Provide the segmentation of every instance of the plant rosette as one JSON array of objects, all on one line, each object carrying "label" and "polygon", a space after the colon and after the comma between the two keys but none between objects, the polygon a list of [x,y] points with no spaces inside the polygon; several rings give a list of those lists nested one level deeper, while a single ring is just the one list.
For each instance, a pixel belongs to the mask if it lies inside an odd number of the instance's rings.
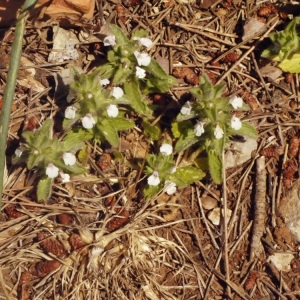
[{"label": "plant rosette", "polygon": [[161,191],[165,192],[169,195],[175,194],[177,187],[184,187],[201,179],[206,175],[202,171],[197,168],[190,166],[180,167],[176,167],[176,166],[173,160],[173,146],[167,143],[161,144],[159,155],[152,154],[148,154],[146,158],[146,162],[145,173],[148,175],[147,180],[147,184],[144,190],[144,194],[146,198],[154,196]]},{"label": "plant rosette", "polygon": [[38,184],[37,193],[37,197],[39,201],[46,200],[50,197],[53,183],[55,178],[60,176],[64,184],[70,180],[70,175],[75,175],[85,173],[86,169],[79,164],[76,159],[75,153],[84,147],[84,143],[73,135],[65,135],[61,140],[57,136],[53,136],[53,119],[47,119],[40,128],[34,132],[25,132],[22,134],[24,141],[16,151],[12,161],[15,163],[20,163],[25,162],[28,169],[38,168],[41,174],[41,178]]},{"label": "plant rosette", "polygon": [[109,27],[113,34],[104,38],[104,45],[111,47],[107,55],[108,62],[98,68],[101,77],[110,79],[113,84],[123,87],[124,91],[129,102],[130,107],[139,114],[147,115],[151,116],[152,110],[146,100],[145,95],[157,92],[167,92],[172,85],[176,83],[176,79],[172,76],[168,75],[161,67],[147,52],[147,48],[151,47],[153,43],[147,36],[147,31],[143,30],[137,30],[132,34],[131,39],[127,38],[121,30],[116,26],[111,24]]},{"label": "plant rosette", "polygon": [[[98,70],[90,74],[79,74],[74,71],[74,81],[71,87],[75,93],[76,97],[75,101],[72,105],[67,107],[64,113],[64,117],[63,128],[66,130],[72,128],[73,134],[83,141],[92,140],[99,142],[107,141],[113,146],[117,146],[119,143],[119,131],[127,130],[132,128],[136,125],[132,121],[126,118],[124,110],[121,110],[120,105],[128,104],[129,102],[125,96],[122,88],[117,86],[109,89],[104,88],[103,85],[108,85],[108,80],[101,79]],[[77,123],[77,126],[72,126]]]},{"label": "plant rosette", "polygon": [[[217,183],[222,182],[222,153],[226,144],[231,136],[236,134],[241,135],[246,135],[256,138],[257,134],[256,130],[249,124],[240,120],[232,111],[248,110],[249,108],[240,97],[234,97],[230,98],[222,96],[223,85],[221,84],[214,86],[205,74],[200,79],[200,86],[189,90],[194,97],[194,101],[189,101],[183,105],[180,112],[172,126],[173,135],[178,139],[175,146],[175,151],[179,152],[189,149],[193,158],[198,157],[201,152],[206,151],[208,166],[210,172],[213,180]],[[199,161],[203,161],[202,157]]]}]

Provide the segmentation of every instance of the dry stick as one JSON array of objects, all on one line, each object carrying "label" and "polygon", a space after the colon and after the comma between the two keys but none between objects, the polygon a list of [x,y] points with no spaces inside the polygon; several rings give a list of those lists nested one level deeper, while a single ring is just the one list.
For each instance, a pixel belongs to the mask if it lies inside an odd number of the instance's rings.
[{"label": "dry stick", "polygon": [[[284,290],[284,291],[288,293],[292,291],[290,289],[284,280],[283,279],[280,272],[278,270],[274,264],[270,260],[268,263],[268,266],[273,275],[276,277],[277,281],[281,283],[282,287]],[[289,299],[293,300],[298,299],[293,295],[289,295],[288,298]],[[266,283],[266,282],[262,280],[261,280],[265,285]],[[270,287],[269,285],[266,286]]]},{"label": "dry stick", "polygon": [[[269,34],[279,22],[278,17],[277,18],[277,19],[271,27],[256,41],[254,45],[250,47],[248,51],[247,51],[230,67],[219,79],[216,84],[220,83],[221,82],[227,77],[229,73],[239,65],[245,57],[253,51],[259,42],[261,42],[264,38],[268,36]],[[234,50],[233,49],[238,48],[239,45],[236,46],[231,49],[230,48],[230,52]],[[254,36],[250,38],[250,40],[254,38],[256,36]],[[218,59],[219,61],[219,56]]]},{"label": "dry stick", "polygon": [[[268,95],[269,99],[273,99],[270,94],[267,88],[266,89],[266,84],[263,77],[261,76],[260,71],[257,64],[255,57],[252,52],[252,59],[257,73],[262,83],[265,88],[266,94]],[[279,136],[281,140],[281,144],[284,145],[284,141],[282,133],[282,129],[280,124],[281,124],[279,120],[278,115],[276,112],[276,109],[274,104],[272,101],[272,105],[273,109],[274,109],[276,122],[278,126],[278,130]]]},{"label": "dry stick", "polygon": [[[250,41],[251,41],[262,32],[264,28],[258,32],[244,40],[240,43],[236,45],[232,48],[230,48],[230,49],[219,56],[213,61],[215,63],[222,59],[224,57],[228,54],[235,50],[240,48],[244,48],[248,49],[250,47],[248,46],[243,46],[246,44]],[[278,16],[277,16],[273,18],[265,25],[267,26],[272,23],[275,19],[278,19]],[[272,30],[277,24],[276,22],[273,27],[273,24],[272,26]],[[267,31],[270,32],[270,30]]]},{"label": "dry stick", "polygon": [[265,158],[263,155],[256,160],[256,190],[255,194],[254,215],[253,226],[252,239],[250,249],[250,257],[252,260],[255,256],[257,257],[260,255],[262,246],[261,241],[262,236],[264,231],[264,224],[266,216],[266,177]]},{"label": "dry stick", "polygon": [[219,278],[219,279],[223,281],[235,291],[241,298],[249,300],[253,299],[245,292],[245,290],[233,282],[229,280],[225,279],[225,277],[217,271],[215,270],[213,270],[214,275]]}]

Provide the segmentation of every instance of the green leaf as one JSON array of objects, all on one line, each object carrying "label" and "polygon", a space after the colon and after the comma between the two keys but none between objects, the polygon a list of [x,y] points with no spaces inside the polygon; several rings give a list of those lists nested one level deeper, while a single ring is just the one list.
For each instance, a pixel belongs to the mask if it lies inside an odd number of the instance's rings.
[{"label": "green leaf", "polygon": [[115,129],[117,131],[121,131],[130,129],[135,127],[135,123],[133,121],[120,117],[116,117],[114,118],[109,118],[108,120]]},{"label": "green leaf", "polygon": [[48,177],[47,178],[41,179],[38,184],[37,191],[37,197],[38,201],[45,201],[51,196],[53,181],[53,179]]},{"label": "green leaf", "polygon": [[242,126],[241,129],[237,130],[230,128],[229,134],[236,134],[243,135],[256,139],[258,136],[258,134],[255,128],[251,125],[245,122],[242,122]]},{"label": "green leaf", "polygon": [[115,36],[118,44],[121,45],[127,45],[129,43],[129,39],[127,37],[122,31],[119,27],[113,24],[110,24],[109,27],[112,32]]},{"label": "green leaf", "polygon": [[200,140],[196,137],[193,129],[190,129],[180,136],[175,146],[175,151],[179,152],[184,150],[190,147],[199,141]]},{"label": "green leaf", "polygon": [[190,166],[186,166],[184,167],[177,168],[176,172],[168,176],[171,181],[172,181],[177,184],[176,185],[184,187],[197,181],[202,179],[205,175],[205,174],[201,169]]},{"label": "green leaf", "polygon": [[159,139],[161,134],[161,130],[159,126],[158,125],[154,125],[154,126],[149,123],[146,119],[143,119],[143,123],[144,131],[145,134],[149,134],[150,138],[153,140],[157,140]]},{"label": "green leaf", "polygon": [[85,134],[82,134],[79,132],[70,131],[64,138],[61,142],[62,144],[62,151],[65,152],[69,151],[71,152],[75,152],[83,148],[85,145],[84,141],[87,141],[92,138],[92,134],[87,134],[85,130]]},{"label": "green leaf", "polygon": [[85,167],[86,165],[87,164],[90,153],[90,149],[89,145],[87,145],[82,149],[80,150],[78,154],[78,158],[82,165],[83,164]]},{"label": "green leaf", "polygon": [[29,169],[33,169],[35,167],[43,167],[44,156],[39,154],[35,155],[36,154],[31,153],[28,158],[27,163],[27,168]]},{"label": "green leaf", "polygon": [[147,71],[151,73],[156,77],[161,79],[165,79],[168,75],[166,73],[156,60],[152,59],[151,60],[150,64],[146,67],[144,67]]},{"label": "green leaf", "polygon": [[136,80],[132,80],[124,84],[124,90],[126,95],[130,101],[130,104],[133,109],[138,113],[143,114],[147,114],[148,111],[146,103],[143,100],[142,95],[140,91],[139,86]]},{"label": "green leaf", "polygon": [[142,29],[137,29],[139,30],[135,30],[132,34],[131,37],[134,38],[132,37],[144,38],[148,36],[148,32],[146,30]]},{"label": "green leaf", "polygon": [[151,186],[147,185],[144,189],[144,195],[146,199],[147,197],[147,199],[154,196],[158,194],[162,188],[160,185],[156,186]]},{"label": "green leaf", "polygon": [[300,53],[296,53],[298,54],[294,54],[290,59],[287,58],[282,61],[279,65],[279,66],[283,71],[291,73],[300,73]]},{"label": "green leaf", "polygon": [[53,120],[51,119],[47,119],[43,124],[37,131],[33,132],[28,131],[23,133],[22,135],[26,141],[29,145],[38,149],[46,143],[49,144],[49,140],[53,139],[52,138],[52,134]]},{"label": "green leaf", "polygon": [[106,139],[111,145],[115,147],[118,146],[119,142],[119,138],[118,133],[114,126],[112,124],[107,118],[100,123],[97,123],[97,126],[100,131]]},{"label": "green leaf", "polygon": [[132,73],[133,72],[132,70],[128,68],[124,68],[121,66],[119,66],[119,67],[114,74],[113,79],[113,83],[117,85],[117,84],[121,84],[125,83],[125,82]]},{"label": "green leaf", "polygon": [[210,173],[212,178],[215,183],[220,184],[222,181],[222,161],[220,156],[216,155],[215,151],[213,150],[209,150],[208,153],[208,162]]},{"label": "green leaf", "polygon": [[285,72],[296,73],[300,73],[300,61],[299,57],[300,47],[300,38],[298,26],[300,23],[300,17],[298,16],[293,19],[287,26],[283,31],[278,32],[270,34],[269,37],[273,43],[270,47],[262,52],[262,56],[269,58],[275,61],[279,61],[282,63],[279,65]]}]

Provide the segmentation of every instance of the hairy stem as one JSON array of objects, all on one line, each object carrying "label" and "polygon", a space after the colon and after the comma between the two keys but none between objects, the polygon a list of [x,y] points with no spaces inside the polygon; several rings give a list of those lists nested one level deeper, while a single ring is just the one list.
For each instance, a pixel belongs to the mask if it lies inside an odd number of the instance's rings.
[{"label": "hairy stem", "polygon": [[2,197],[4,181],[4,172],[6,165],[6,158],[5,154],[8,134],[10,117],[11,113],[11,109],[13,101],[17,78],[18,70],[19,68],[22,50],[22,42],[25,29],[25,25],[28,14],[28,9],[32,8],[38,0],[26,0],[24,4],[23,8],[17,20],[14,40],[12,45],[12,49],[10,57],[10,62],[6,82],[7,82],[4,93],[2,110],[0,118],[0,210],[2,206]]}]

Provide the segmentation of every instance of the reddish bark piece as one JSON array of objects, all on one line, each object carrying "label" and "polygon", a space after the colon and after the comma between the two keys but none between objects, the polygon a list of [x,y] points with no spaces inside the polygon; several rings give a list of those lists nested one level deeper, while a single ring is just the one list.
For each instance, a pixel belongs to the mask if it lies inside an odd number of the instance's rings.
[{"label": "reddish bark piece", "polygon": [[246,103],[247,103],[252,110],[256,110],[258,107],[258,102],[255,96],[248,91],[246,89],[243,95],[243,98],[245,102]]},{"label": "reddish bark piece", "polygon": [[227,63],[233,63],[237,61],[240,57],[240,56],[241,55],[236,52],[231,52],[229,53],[222,58],[221,61]]},{"label": "reddish bark piece", "polygon": [[51,253],[60,258],[64,257],[66,255],[66,251],[63,245],[54,237],[49,237],[49,235],[47,233],[43,232],[39,232],[37,236],[37,237],[40,242],[41,247],[43,248],[46,253]]},{"label": "reddish bark piece", "polygon": [[63,213],[57,216],[57,218],[59,223],[65,225],[69,225],[73,223],[73,217],[70,215],[66,213]]},{"label": "reddish bark piece", "polygon": [[288,83],[292,83],[293,79],[293,74],[291,73],[286,73],[285,76],[285,81]]},{"label": "reddish bark piece", "polygon": [[300,144],[300,141],[298,137],[294,136],[295,137],[292,137],[290,141],[289,146],[288,152],[289,156],[294,157],[296,157],[298,153]]},{"label": "reddish bark piece", "polygon": [[32,275],[30,271],[23,271],[21,274],[18,284],[19,285],[20,285],[30,282],[32,279]]},{"label": "reddish bark piece", "polygon": [[120,208],[115,208],[116,214],[116,216],[112,217],[112,219],[107,223],[106,228],[111,232],[116,230],[120,228],[125,225],[128,221],[129,217],[129,211],[125,208],[118,207]]},{"label": "reddish bark piece", "polygon": [[16,206],[12,205],[10,205],[5,208],[5,211],[9,219],[14,219],[24,216],[25,214],[21,212],[17,211]]},{"label": "reddish bark piece", "polygon": [[247,279],[244,286],[246,291],[248,291],[252,290],[256,283],[256,280],[260,277],[260,273],[256,271],[252,270],[251,270]]},{"label": "reddish bark piece", "polygon": [[116,199],[114,195],[109,195],[105,200],[104,202],[105,206],[111,208],[111,207],[115,206],[116,202]]},{"label": "reddish bark piece", "polygon": [[28,118],[25,122],[25,128],[29,131],[33,131],[39,127],[40,125],[40,121],[41,117],[39,116],[32,116]]},{"label": "reddish bark piece", "polygon": [[257,14],[260,17],[267,17],[277,12],[277,8],[273,4],[269,4],[265,6],[261,8],[260,8]]},{"label": "reddish bark piece", "polygon": [[283,182],[284,186],[289,187],[291,186],[294,176],[297,171],[298,167],[297,162],[294,160],[296,159],[288,159],[283,166],[282,177],[283,175]]},{"label": "reddish bark piece", "polygon": [[142,0],[124,0],[122,1],[121,1],[123,5],[128,6],[126,7],[131,7],[139,5],[142,3]]},{"label": "reddish bark piece", "polygon": [[50,260],[52,261],[44,261],[40,262],[36,265],[36,269],[38,277],[42,278],[46,276],[52,272],[56,270],[60,267],[61,263],[59,261],[55,260]]},{"label": "reddish bark piece", "polygon": [[87,245],[80,236],[81,235],[75,234],[77,233],[72,233],[70,236],[69,241],[73,249],[74,250],[78,250]]},{"label": "reddish bark piece", "polygon": [[17,290],[17,294],[18,300],[29,300],[31,295],[31,285],[27,284],[23,284],[23,285],[18,286]]},{"label": "reddish bark piece", "polygon": [[232,6],[232,1],[234,0],[228,0],[226,1],[225,1],[222,3],[223,7],[228,9],[229,8]]},{"label": "reddish bark piece", "polygon": [[196,74],[194,72],[191,68],[185,67],[181,67],[183,68],[175,68],[173,71],[173,76],[175,76],[177,78],[183,79],[188,83],[194,85],[198,84],[199,82],[199,76]]},{"label": "reddish bark piece", "polygon": [[98,162],[96,162],[99,167],[102,171],[106,171],[110,166],[112,158],[111,158],[110,154],[106,153],[103,153],[97,161]]},{"label": "reddish bark piece", "polygon": [[268,157],[277,157],[283,154],[284,152],[284,150],[282,146],[271,146],[260,150],[260,155]]},{"label": "reddish bark piece", "polygon": [[117,4],[115,8],[117,13],[117,15],[119,19],[122,23],[125,23],[127,21],[128,17],[127,18],[128,12],[128,10],[126,8],[119,4]]},{"label": "reddish bark piece", "polygon": [[32,275],[30,271],[23,271],[21,274],[18,284],[17,293],[18,291],[18,299],[21,300],[26,300],[30,298],[31,289],[31,285],[29,283],[32,279]]}]

